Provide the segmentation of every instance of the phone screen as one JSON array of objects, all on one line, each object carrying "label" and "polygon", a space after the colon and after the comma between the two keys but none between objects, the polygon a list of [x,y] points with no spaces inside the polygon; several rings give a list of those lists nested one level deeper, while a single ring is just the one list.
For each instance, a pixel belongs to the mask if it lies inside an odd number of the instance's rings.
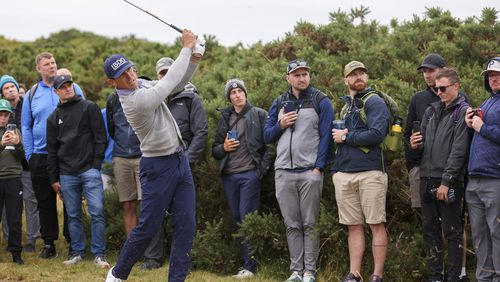
[{"label": "phone screen", "polygon": [[231,130],[229,131],[228,132],[228,139],[232,139],[237,140],[238,134],[236,130]]}]

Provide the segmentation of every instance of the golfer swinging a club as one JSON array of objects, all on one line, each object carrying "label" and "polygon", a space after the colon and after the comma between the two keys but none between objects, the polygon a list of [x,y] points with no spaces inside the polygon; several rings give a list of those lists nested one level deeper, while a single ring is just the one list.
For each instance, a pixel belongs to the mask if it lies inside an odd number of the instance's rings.
[{"label": "golfer swinging a club", "polygon": [[204,43],[202,39],[197,40],[192,31],[184,29],[182,33],[183,48],[165,77],[158,81],[149,81],[138,79],[134,64],[121,54],[110,55],[104,62],[104,70],[108,78],[108,83],[115,87],[126,117],[141,142],[142,157],[140,161],[140,178],[142,190],[142,202],[138,225],[132,230],[120,252],[116,265],[108,271],[106,282],[126,280],[133,266],[142,256],[150,241],[158,231],[167,212],[172,216],[173,233],[168,281],[185,281],[191,261],[190,255],[195,231],[195,190],[188,160],[183,152],[184,146],[178,126],[164,101],[168,96],[181,90],[192,77],[197,65],[204,53]]}]

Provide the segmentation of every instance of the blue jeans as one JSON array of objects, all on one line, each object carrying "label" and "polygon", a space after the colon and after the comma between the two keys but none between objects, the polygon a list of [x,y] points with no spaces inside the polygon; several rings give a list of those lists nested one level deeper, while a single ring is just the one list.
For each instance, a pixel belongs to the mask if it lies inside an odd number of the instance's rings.
[{"label": "blue jeans", "polygon": [[171,248],[168,281],[173,282],[185,281],[191,262],[190,256],[196,228],[195,207],[195,188],[187,157],[182,152],[160,157],[142,157],[140,163],[140,177],[142,193],[141,207],[138,225],[130,233],[120,253],[113,271],[115,277],[126,280],[133,266],[143,255],[149,244],[160,228],[167,212],[171,213],[173,234]]},{"label": "blue jeans", "polygon": [[60,180],[62,196],[67,210],[69,221],[69,230],[71,238],[71,246],[73,251],[72,255],[80,255],[83,257],[85,253],[85,235],[82,222],[82,193],[87,200],[88,212],[91,218],[91,242],[90,247],[91,253],[95,256],[103,256],[105,253],[105,229],[104,206],[104,197],[102,180],[101,175],[99,170],[92,168],[78,175],[60,175]]},{"label": "blue jeans", "polygon": [[[237,224],[242,222],[248,214],[258,210],[260,203],[260,190],[259,171],[257,170],[250,171],[239,173],[223,175],[222,180],[229,207],[231,211],[233,222]],[[241,242],[241,250],[244,263],[243,268],[252,272],[255,272],[256,268],[256,262],[253,258],[246,241],[244,238],[240,238]]]}]

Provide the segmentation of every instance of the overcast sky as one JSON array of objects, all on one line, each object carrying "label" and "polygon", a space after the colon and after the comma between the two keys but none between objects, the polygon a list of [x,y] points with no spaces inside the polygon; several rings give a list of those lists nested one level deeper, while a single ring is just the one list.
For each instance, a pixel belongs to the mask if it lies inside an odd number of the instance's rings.
[{"label": "overcast sky", "polygon": [[[463,19],[469,16],[480,16],[483,7],[493,7],[500,11],[500,0],[421,0],[413,1],[391,0],[345,0],[339,1],[327,0],[185,0],[180,1],[160,0],[129,0],[168,22],[178,26],[192,29],[197,34],[214,34],[222,45],[233,45],[239,42],[249,45],[260,41],[267,42],[284,37],[285,33],[292,31],[296,22],[300,20],[316,24],[328,24],[329,12],[340,9],[348,12],[352,8],[362,5],[370,8],[369,20],[376,20],[382,24],[388,24],[392,18],[397,18],[401,21],[412,19],[414,14],[422,17],[426,7],[440,7],[451,12],[453,16]],[[155,42],[172,43],[179,34],[150,16],[140,11],[121,0],[11,0],[8,5],[3,5],[0,20],[0,34],[10,39],[29,41],[65,29],[73,28],[111,37],[119,37],[132,34]]]}]

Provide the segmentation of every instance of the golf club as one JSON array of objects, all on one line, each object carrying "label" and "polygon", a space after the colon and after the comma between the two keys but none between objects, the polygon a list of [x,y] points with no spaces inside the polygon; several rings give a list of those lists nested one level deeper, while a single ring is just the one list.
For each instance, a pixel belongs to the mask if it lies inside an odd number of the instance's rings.
[{"label": "golf club", "polygon": [[180,33],[184,32],[178,27],[172,24],[170,24],[163,20],[157,16],[148,11],[143,9],[136,5],[126,0],[122,0],[125,2],[142,11],[157,19],[158,20],[172,28]]}]

